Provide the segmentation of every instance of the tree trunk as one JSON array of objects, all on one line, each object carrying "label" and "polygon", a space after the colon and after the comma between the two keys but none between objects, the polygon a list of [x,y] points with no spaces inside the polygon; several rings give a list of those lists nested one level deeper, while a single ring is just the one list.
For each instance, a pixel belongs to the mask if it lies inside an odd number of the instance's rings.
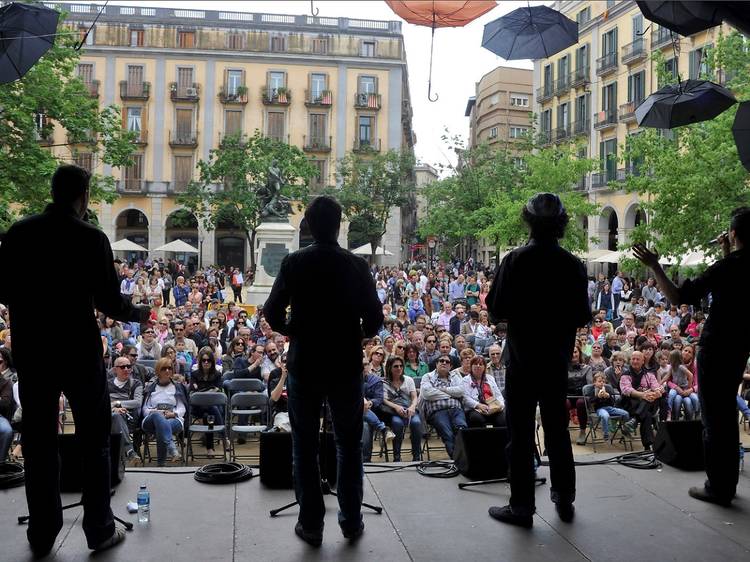
[{"label": "tree trunk", "polygon": [[255,250],[256,232],[254,229],[250,231],[246,231],[246,237],[250,247],[250,269],[252,280],[254,280],[256,269]]},{"label": "tree trunk", "polygon": [[378,246],[379,246],[382,239],[382,234],[376,238],[370,239],[371,251],[369,258],[369,262],[371,266],[374,264],[376,255],[375,253]]}]

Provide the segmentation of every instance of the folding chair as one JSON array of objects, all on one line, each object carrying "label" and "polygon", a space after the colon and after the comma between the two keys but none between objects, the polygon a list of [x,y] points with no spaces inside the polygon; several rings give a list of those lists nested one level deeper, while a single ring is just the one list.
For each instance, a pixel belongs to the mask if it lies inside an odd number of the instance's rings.
[{"label": "folding chair", "polygon": [[[144,464],[147,462],[149,463],[153,461],[150,448],[150,439],[154,435],[140,428],[143,451],[141,458]],[[184,429],[173,436],[175,439],[180,452],[181,464],[186,466],[187,460],[185,441],[185,432]],[[186,413],[185,420],[189,419],[187,411]],[[134,446],[135,444],[135,433],[134,435]]]},{"label": "folding chair", "polygon": [[[227,396],[222,392],[195,392],[189,396],[189,411],[186,417],[188,421],[187,438],[187,449],[186,458],[190,457],[191,461],[195,459],[195,455],[193,451],[193,435],[203,436],[211,434],[219,438],[221,442],[223,453],[223,458],[226,462],[227,457],[226,436],[226,424],[214,424],[212,428],[205,424],[197,424],[193,423],[193,409],[197,407],[218,407],[223,414],[224,419],[227,420]],[[210,458],[207,453],[203,455],[198,455],[199,458]]]},{"label": "folding chair", "polygon": [[[233,435],[240,435],[246,437],[253,435],[258,435],[262,432],[267,430],[268,424],[267,420],[268,406],[268,399],[265,394],[249,392],[238,392],[231,396],[228,414],[228,425],[231,444],[231,460],[235,461],[239,458],[246,459],[260,458],[256,455],[246,455],[242,456],[237,454],[233,438]],[[258,416],[261,423],[257,425],[249,424],[233,423],[234,416]]]},{"label": "folding chair", "polygon": [[[601,424],[601,419],[594,408],[593,403],[593,385],[586,385],[583,390],[583,396],[587,411],[588,427],[585,444],[591,439],[592,448],[594,453],[596,453],[596,443],[602,444],[608,442],[603,438],[598,438],[597,431]],[[617,415],[610,415],[609,419],[610,425],[610,436],[609,443],[613,444],[616,438],[623,444],[626,450],[633,450],[632,438],[625,435],[622,431],[622,427],[625,422],[623,416]]]},{"label": "folding chair", "polygon": [[151,370],[152,371],[154,371],[156,362],[156,360],[144,359],[138,359],[135,363],[141,365]]},{"label": "folding chair", "polygon": [[260,379],[240,378],[236,378],[228,381],[227,389],[230,396],[237,392],[251,392],[260,393],[265,392],[266,389],[264,383]]}]

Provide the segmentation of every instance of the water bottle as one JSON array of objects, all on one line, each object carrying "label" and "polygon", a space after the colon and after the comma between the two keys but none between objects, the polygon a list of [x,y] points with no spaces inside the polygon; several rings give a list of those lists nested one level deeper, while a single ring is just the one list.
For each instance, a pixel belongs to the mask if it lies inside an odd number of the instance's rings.
[{"label": "water bottle", "polygon": [[744,461],[745,451],[744,447],[742,443],[740,443],[739,448],[739,471],[742,472],[744,471]]},{"label": "water bottle", "polygon": [[147,523],[150,519],[150,493],[145,484],[141,485],[137,495],[138,513],[138,521],[141,523]]}]

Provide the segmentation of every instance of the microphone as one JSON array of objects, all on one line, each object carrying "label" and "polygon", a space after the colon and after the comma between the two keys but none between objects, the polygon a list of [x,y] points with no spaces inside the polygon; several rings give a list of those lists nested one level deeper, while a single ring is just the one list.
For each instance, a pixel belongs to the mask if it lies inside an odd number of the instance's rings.
[{"label": "microphone", "polygon": [[710,246],[719,245],[720,245],[722,241],[722,238],[728,235],[726,231],[722,233],[717,237],[711,240],[706,244]]}]

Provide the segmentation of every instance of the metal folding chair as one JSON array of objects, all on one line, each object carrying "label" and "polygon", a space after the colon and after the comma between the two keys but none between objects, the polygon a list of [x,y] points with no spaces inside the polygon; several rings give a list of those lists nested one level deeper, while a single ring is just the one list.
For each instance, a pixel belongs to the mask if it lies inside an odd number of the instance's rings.
[{"label": "metal folding chair", "polygon": [[[267,416],[268,412],[268,398],[265,394],[250,392],[238,392],[231,396],[228,414],[228,425],[231,444],[231,457],[233,462],[239,458],[243,458],[253,459],[259,457],[256,455],[238,455],[235,447],[233,436],[236,435],[247,437],[254,435],[258,435],[262,432],[267,430],[268,424]],[[260,423],[256,425],[251,423],[245,424],[235,423],[233,419],[240,416],[258,416]]]},{"label": "metal folding chair", "polygon": [[[217,407],[222,413],[225,421],[227,418],[227,396],[222,392],[195,392],[189,396],[189,411],[187,417],[187,449],[186,458],[195,459],[195,455],[193,449],[193,435],[204,436],[208,434],[212,434],[218,438],[221,442],[223,453],[223,459],[227,460],[226,431],[227,424],[214,424],[211,428],[209,425],[200,423],[193,423],[193,409],[197,407]],[[207,453],[203,455],[198,455],[199,458],[210,458]]]}]

